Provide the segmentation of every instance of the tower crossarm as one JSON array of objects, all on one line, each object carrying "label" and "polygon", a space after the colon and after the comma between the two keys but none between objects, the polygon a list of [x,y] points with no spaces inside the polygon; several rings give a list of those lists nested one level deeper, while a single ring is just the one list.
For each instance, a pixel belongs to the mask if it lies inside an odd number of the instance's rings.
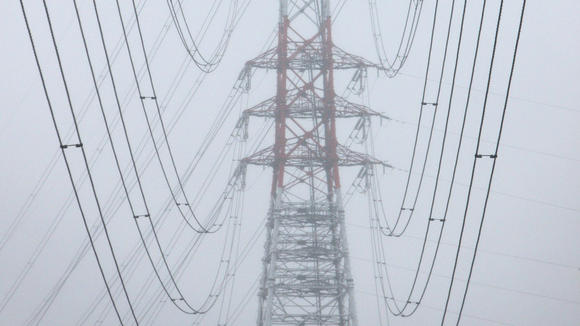
[{"label": "tower crossarm", "polygon": [[[315,142],[301,139],[289,139],[284,150],[285,154],[285,158],[284,165],[290,167],[306,168],[307,167],[323,167],[333,163],[326,151],[317,144]],[[369,155],[352,150],[345,146],[337,144],[337,166],[354,166],[381,165],[387,167],[392,167],[387,163]],[[276,156],[274,150],[274,146],[269,146],[243,159],[242,162],[249,165],[268,166],[275,166],[281,162],[276,161]]]},{"label": "tower crossarm", "polygon": [[[298,42],[288,42],[288,56],[285,68],[298,71],[315,70],[320,70],[324,69],[325,59],[322,49],[323,45],[322,41],[313,41],[307,40]],[[335,45],[332,45],[332,55],[334,62],[333,70],[349,70],[356,69],[356,70],[373,68],[379,70],[383,70],[382,66],[359,56],[349,53]],[[276,70],[280,68],[280,62],[278,59],[278,48],[271,48],[253,59],[247,62],[245,71],[249,72],[253,69],[259,69]]]},{"label": "tower crossarm", "polygon": [[[288,93],[288,98],[290,103],[287,108],[287,116],[296,119],[310,119],[315,118],[322,119],[324,112],[324,104],[321,99],[304,92],[293,90]],[[388,120],[391,119],[383,114],[373,110],[364,105],[354,103],[340,96],[335,96],[336,118],[354,118],[377,117]],[[242,114],[243,118],[256,117],[275,118],[276,114],[276,97],[272,97],[246,110]]]}]

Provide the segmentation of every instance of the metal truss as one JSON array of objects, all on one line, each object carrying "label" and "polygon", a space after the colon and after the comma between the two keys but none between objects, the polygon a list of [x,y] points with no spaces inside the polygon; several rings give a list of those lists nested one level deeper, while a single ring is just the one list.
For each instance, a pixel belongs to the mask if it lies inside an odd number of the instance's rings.
[{"label": "metal truss", "polygon": [[259,300],[258,326],[282,325],[287,326],[358,326],[342,203],[339,167],[354,166],[388,165],[380,160],[352,150],[338,143],[336,136],[336,120],[343,118],[358,118],[356,130],[364,131],[365,121],[372,117],[388,118],[362,105],[353,103],[334,94],[334,70],[355,70],[355,75],[348,89],[360,87],[368,69],[381,67],[361,57],[347,53],[332,42],[331,19],[328,0],[280,0],[280,20],[277,46],[248,61],[240,78],[241,84],[249,87],[253,69],[276,70],[277,95],[244,111],[237,127],[243,137],[247,137],[249,119],[254,116],[275,120],[275,137],[273,145],[262,149],[242,160],[242,165],[261,165],[273,168],[271,197]]},{"label": "metal truss", "polygon": [[[307,40],[289,43],[287,63],[289,69],[301,71],[311,69],[322,69],[326,64],[325,58],[320,49],[325,45],[320,42],[313,41],[317,36],[316,34],[314,37]],[[382,69],[377,65],[365,59],[348,53],[332,44],[331,50],[334,61],[334,70],[357,69],[364,69],[371,68]],[[275,70],[279,68],[279,63],[277,59],[277,48],[273,48],[247,63],[246,66],[252,68],[258,68]]]},{"label": "metal truss", "polygon": [[[311,119],[313,118],[322,119],[325,107],[322,99],[315,96],[309,96],[309,92],[294,89],[288,92],[287,97],[288,101],[287,108],[287,116],[291,118],[302,119]],[[376,116],[386,119],[390,119],[380,113],[374,111],[363,105],[353,103],[340,96],[335,96],[335,114],[336,118],[358,118]],[[242,117],[247,120],[251,116],[258,117],[275,118],[276,112],[276,96],[262,102],[251,108],[244,111]]]},{"label": "metal truss", "polygon": [[[302,169],[306,169],[310,167],[323,167],[335,163],[338,166],[358,166],[370,164],[374,164],[388,166],[388,164],[363,153],[356,152],[343,145],[336,145],[336,161],[334,163],[327,150],[319,144],[320,138],[297,138],[287,139],[285,150],[285,161],[284,163],[286,167],[297,167]],[[273,145],[269,147],[261,150],[242,160],[242,162],[252,165],[275,166],[279,163],[275,155],[275,149]]]}]

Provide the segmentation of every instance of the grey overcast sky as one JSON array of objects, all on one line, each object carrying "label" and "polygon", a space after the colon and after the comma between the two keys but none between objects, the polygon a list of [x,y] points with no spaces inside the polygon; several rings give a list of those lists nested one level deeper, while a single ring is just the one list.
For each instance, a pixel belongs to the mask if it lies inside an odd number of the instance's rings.
[{"label": "grey overcast sky", "polygon": [[[462,325],[580,325],[580,103],[578,99],[580,87],[580,2],[571,0],[529,0],[493,186],[472,281],[462,320]],[[87,238],[77,206],[70,202],[71,188],[57,142],[18,1],[1,0],[0,9],[0,237],[0,325],[116,325],[107,297],[101,300],[104,286],[91,251],[76,258]],[[174,122],[170,136],[179,170],[184,173],[232,88],[245,61],[265,50],[276,26],[278,0],[252,0],[235,31],[220,67],[207,76],[191,63],[170,21],[166,1],[139,0],[146,47],[151,50],[160,39],[159,50],[150,51],[152,70],[167,125]],[[118,179],[96,102],[90,95],[93,89],[71,0],[47,1],[77,112],[82,118],[80,128],[89,157],[99,156],[92,167],[112,239],[130,295],[143,325],[191,325],[197,319],[177,311],[159,291],[158,281],[150,279],[152,268],[144,258],[135,264],[130,260],[132,249],[140,243],[123,194],[117,191]],[[471,156],[477,133],[477,113],[483,98],[487,61],[483,60],[476,73],[473,113],[469,117],[457,188],[435,269],[424,300],[416,314],[408,318],[386,317],[385,307],[376,300],[365,196],[356,194],[346,208],[360,325],[431,325],[439,325],[457,244]],[[410,154],[421,94],[434,2],[426,0],[411,55],[400,75],[392,80],[369,71],[368,97],[351,96],[350,100],[367,104],[395,120],[372,126],[376,155],[396,167],[380,176],[389,213],[398,208]],[[240,231],[240,244],[254,243],[236,273],[235,285],[225,297],[232,300],[233,325],[255,325],[258,301],[253,283],[260,274],[264,236],[259,232],[268,206],[269,171],[255,168],[248,171],[244,210]],[[173,269],[181,268],[179,283],[186,297],[197,306],[208,294],[226,238],[223,232],[207,237],[193,257],[180,265],[195,233],[180,226],[181,218],[173,207],[158,234]],[[255,74],[250,93],[242,96],[185,189],[197,203],[198,214],[205,217],[220,194],[229,172],[226,165],[203,193],[201,183],[209,173],[241,110],[273,95],[275,79],[271,72]],[[65,141],[73,141],[68,133],[71,123],[41,1],[24,0]],[[368,14],[368,1],[349,0],[334,23],[335,43],[346,51],[377,61]],[[383,240],[396,294],[408,292],[417,261],[426,219],[414,218],[405,237]],[[504,26],[497,63],[497,79],[491,84],[490,119],[496,122],[509,68],[520,0],[505,0]],[[449,136],[455,145],[460,129],[458,110],[465,98],[481,0],[468,1],[465,38],[460,61]],[[129,132],[136,148],[148,129],[132,89],[132,77],[126,52],[122,51],[113,66],[122,100],[125,95]],[[379,0],[386,51],[392,54],[402,29],[407,1]],[[105,76],[105,63],[91,1],[78,1],[98,79]],[[163,211],[168,193],[156,161],[142,175],[153,212]],[[114,1],[98,0],[105,36],[111,53],[122,35]],[[476,212],[470,216],[456,282],[461,288],[464,284],[478,220]],[[184,0],[184,9],[193,30],[198,31],[212,1]],[[225,1],[202,44],[202,51],[211,52],[221,34],[229,1]],[[489,19],[484,27],[482,57],[489,56],[494,29],[493,20],[500,0],[489,0]],[[118,291],[118,282],[102,235],[95,241],[114,291]],[[99,221],[86,182],[80,192],[85,201],[90,226]],[[101,87],[111,122],[117,117],[109,80]],[[452,0],[440,0],[443,14],[434,46],[440,54],[444,43],[441,30]],[[197,325],[219,325],[220,303]],[[144,168],[150,160],[152,145],[146,140],[137,165]],[[429,160],[426,172],[426,189],[432,188],[437,161]],[[460,292],[456,290],[451,301],[449,325],[454,324]],[[250,141],[267,125],[259,119],[250,123]],[[482,198],[485,179],[475,178],[474,197]],[[492,150],[493,130],[483,134],[483,150]],[[120,292],[115,292],[123,315],[128,320],[128,308]],[[443,98],[449,94],[451,64],[444,77]],[[130,1],[121,1],[124,18],[131,20]],[[436,122],[435,143],[441,143],[443,121]],[[81,160],[72,154],[73,172],[80,176]],[[337,76],[337,91],[342,92],[348,76]],[[118,124],[112,135],[123,145],[121,129]],[[345,125],[338,135],[344,140],[353,125]],[[454,22],[451,43],[456,45],[458,21]],[[419,201],[418,216],[425,213],[429,205]],[[346,185],[357,171],[344,170]],[[136,32],[130,29],[130,42],[137,49]],[[181,70],[183,78],[176,88],[172,82]],[[128,161],[126,148],[121,158],[124,166]],[[427,242],[432,250],[436,238]],[[457,1],[458,16],[463,1]],[[449,185],[448,171],[443,182]],[[188,102],[190,90],[196,91]]]}]

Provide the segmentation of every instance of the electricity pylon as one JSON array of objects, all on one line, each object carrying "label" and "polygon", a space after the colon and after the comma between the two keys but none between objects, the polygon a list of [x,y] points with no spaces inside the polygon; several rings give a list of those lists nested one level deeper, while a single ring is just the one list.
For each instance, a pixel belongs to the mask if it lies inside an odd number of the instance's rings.
[{"label": "electricity pylon", "polygon": [[275,136],[274,145],[263,149],[245,158],[242,163],[272,167],[273,172],[267,234],[259,299],[258,326],[285,325],[318,325],[357,326],[357,319],[341,192],[339,166],[365,166],[383,163],[367,155],[353,151],[337,142],[337,119],[357,118],[363,121],[379,114],[362,105],[352,103],[335,94],[334,75],[336,70],[354,70],[359,77],[365,75],[367,69],[380,67],[360,57],[346,53],[332,42],[332,20],[329,0],[280,0],[278,39],[277,46],[247,62],[245,72],[248,79],[253,69],[275,70],[277,74],[277,91],[276,96],[244,111],[245,122],[252,116],[275,119]]}]

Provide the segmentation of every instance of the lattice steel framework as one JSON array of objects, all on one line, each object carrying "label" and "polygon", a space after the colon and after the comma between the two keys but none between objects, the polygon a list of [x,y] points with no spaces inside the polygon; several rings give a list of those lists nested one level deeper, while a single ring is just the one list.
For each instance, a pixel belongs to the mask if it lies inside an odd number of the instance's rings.
[{"label": "lattice steel framework", "polygon": [[283,325],[324,325],[357,326],[357,320],[341,196],[339,167],[383,163],[378,160],[338,144],[336,134],[336,120],[342,118],[368,118],[379,114],[362,105],[352,103],[336,95],[334,88],[334,74],[336,70],[354,69],[356,74],[366,74],[366,69],[379,67],[364,59],[343,51],[332,42],[332,23],[329,0],[280,0],[280,16],[277,46],[247,62],[245,73],[250,79],[252,69],[268,69],[277,71],[277,96],[246,110],[241,121],[246,122],[253,116],[275,119],[275,143],[243,159],[244,164],[268,166],[273,168],[271,198],[259,301],[258,326]]}]

